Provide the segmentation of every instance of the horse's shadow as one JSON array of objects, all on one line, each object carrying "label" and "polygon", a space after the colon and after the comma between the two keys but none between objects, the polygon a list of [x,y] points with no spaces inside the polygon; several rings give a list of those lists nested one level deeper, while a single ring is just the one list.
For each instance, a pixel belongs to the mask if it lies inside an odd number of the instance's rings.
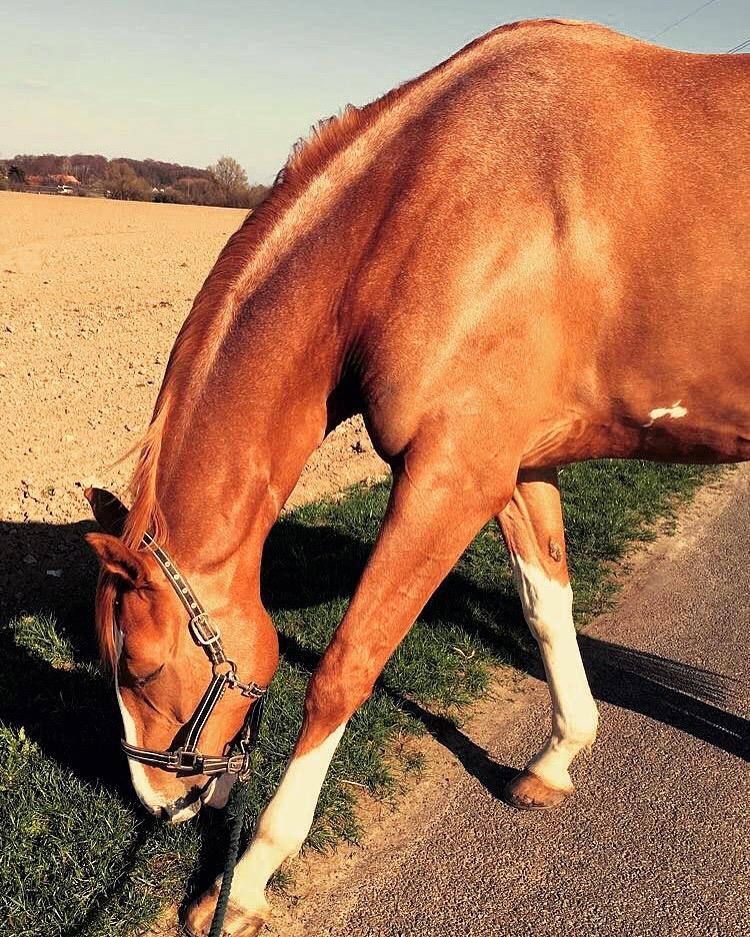
[{"label": "horse's shadow", "polygon": [[[116,741],[121,730],[112,692],[95,669],[96,649],[92,620],[96,565],[82,536],[95,526],[91,522],[62,525],[0,523],[0,551],[5,558],[5,588],[0,597],[0,652],[3,662],[0,684],[0,719],[9,726],[24,727],[47,753],[82,778],[122,790],[124,775]],[[725,709],[733,688],[724,676],[581,634],[580,643],[592,689],[597,699],[635,711],[672,726],[747,760],[749,721]],[[274,527],[264,554],[262,588],[265,603],[271,612],[299,610],[352,594],[372,546],[329,526],[309,526],[290,516]],[[543,680],[541,663],[526,630],[516,598],[498,589],[481,589],[459,572],[451,573],[421,615],[427,623],[438,620],[455,622],[503,659]],[[69,643],[77,660],[91,665],[72,669],[51,666],[32,646],[18,646],[6,622],[23,613],[55,615],[58,633]],[[386,686],[382,687],[472,770],[472,756],[478,761],[473,770],[494,790],[484,757],[452,722],[430,714],[426,709]],[[301,641],[281,635],[282,647],[288,659],[310,671],[316,666],[318,655]],[[100,757],[105,750],[113,753],[111,758]]]},{"label": "horse's shadow", "polygon": [[[96,566],[82,537],[94,524],[83,522],[64,525],[0,523],[0,550],[5,559],[3,592],[0,597],[0,722],[24,731],[50,756],[89,783],[100,784],[131,801],[133,797],[118,743],[120,725],[112,691],[98,670],[92,619]],[[750,723],[729,709],[733,686],[723,675],[616,645],[583,633],[580,643],[593,693],[600,700],[643,714],[747,760]],[[269,538],[264,556],[262,586],[264,600],[271,613],[303,609],[351,595],[372,546],[329,526],[309,526],[290,515],[277,525]],[[544,680],[540,661],[524,624],[517,599],[498,588],[479,588],[459,571],[451,573],[423,612],[423,620],[455,622],[504,660]],[[444,746],[496,797],[513,770],[497,762],[449,719],[433,713],[381,681],[380,687]],[[67,641],[79,666],[52,666],[35,646],[46,637],[18,637],[18,630],[7,627],[12,618],[25,614],[55,614],[58,634]],[[301,639],[281,635],[282,650],[290,662],[311,671],[319,655]],[[208,827],[221,836],[222,825],[213,820]]]}]

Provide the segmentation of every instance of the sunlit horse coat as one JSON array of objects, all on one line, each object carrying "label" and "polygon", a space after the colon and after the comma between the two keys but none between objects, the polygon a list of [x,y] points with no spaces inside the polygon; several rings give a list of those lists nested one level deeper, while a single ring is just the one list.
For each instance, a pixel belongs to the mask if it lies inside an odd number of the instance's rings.
[{"label": "sunlit horse coat", "polygon": [[[432,592],[488,517],[499,517],[525,613],[542,651],[553,704],[551,737],[506,792],[516,806],[554,806],[572,789],[568,768],[577,751],[594,741],[597,718],[574,635],[556,467],[565,462],[605,456],[712,462],[750,457],[750,244],[750,63],[747,56],[701,56],[668,51],[589,25],[536,21],[498,29],[379,101],[324,124],[292,157],[267,202],[232,236],[203,287],[175,345],[135,479],[135,498],[124,538],[92,536],[105,571],[97,605],[101,645],[118,670],[125,727],[135,744],[165,748],[194,707],[206,680],[206,658],[188,636],[183,610],[149,556],[137,548],[146,527],[161,536],[218,625],[244,679],[267,683],[276,667],[276,638],[258,592],[262,545],[311,452],[340,419],[361,410],[377,450],[393,467],[394,489],[380,534],[349,608],[310,683],[302,731],[287,771],[238,870],[227,927],[232,935],[254,933],[267,914],[263,888],[272,872],[305,841],[321,783],[343,729]],[[144,803],[180,819],[227,791],[138,766],[133,777]],[[206,748],[218,752],[243,721],[245,701],[227,698],[205,728]],[[188,919],[194,933],[204,933],[216,893],[210,891],[193,908]]]}]

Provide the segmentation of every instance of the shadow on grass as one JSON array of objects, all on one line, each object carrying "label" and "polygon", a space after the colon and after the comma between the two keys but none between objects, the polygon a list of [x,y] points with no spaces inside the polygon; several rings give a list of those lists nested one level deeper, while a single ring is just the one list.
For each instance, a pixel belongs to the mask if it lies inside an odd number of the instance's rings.
[{"label": "shadow on grass", "polygon": [[[119,747],[120,721],[111,687],[98,671],[92,616],[97,567],[82,537],[94,524],[85,522],[63,525],[0,523],[0,551],[4,559],[0,608],[0,723],[24,731],[46,754],[87,783],[104,787],[132,806],[136,801]],[[307,672],[314,670],[334,623],[320,627],[318,610],[328,603],[343,605],[354,590],[372,545],[365,536],[357,537],[306,515],[285,517],[273,530],[264,553],[262,589],[268,611],[290,625],[279,637],[283,654],[292,666]],[[747,760],[750,722],[731,712],[732,684],[721,675],[583,635],[579,639],[593,693],[598,699],[655,719]],[[522,618],[519,604],[500,575],[501,545],[484,545],[483,563],[489,558],[493,576],[470,578],[471,565],[462,565],[448,577],[420,616],[426,628],[451,622],[497,658],[544,680],[539,658]],[[387,672],[377,687],[451,753],[496,798],[516,769],[499,764],[448,717],[436,714],[414,698],[408,698]],[[186,903],[203,890],[220,869],[228,834],[226,815],[212,811],[201,812],[199,860],[187,888]],[[54,614],[57,635],[62,638],[76,663],[53,666],[45,657],[45,647],[21,640],[7,624],[13,617],[26,613],[33,615]],[[148,835],[146,823],[122,865],[124,877]],[[102,909],[97,906],[71,934],[83,934]],[[48,575],[46,570],[62,570],[62,576]],[[297,626],[289,617],[298,614]]]},{"label": "shadow on grass", "polygon": [[[12,631],[3,626],[0,630],[0,653],[3,663],[0,679],[0,721],[25,731],[50,756],[87,782],[102,784],[132,802],[131,789],[118,743],[120,725],[113,692],[94,667],[53,667],[39,654],[15,643]],[[584,634],[579,638],[592,689],[598,699],[658,720],[747,760],[749,721],[726,710],[732,688],[722,675],[602,641]],[[6,559],[0,626],[16,614],[54,612],[58,632],[71,644],[77,662],[93,665],[96,653],[91,614],[97,568],[82,537],[94,525],[84,522],[68,525],[0,524],[0,550]],[[371,547],[329,526],[310,526],[287,516],[273,531],[264,554],[263,596],[271,613],[305,609],[351,595]],[[498,590],[479,587],[460,571],[448,576],[421,616],[426,623],[451,621],[458,624],[499,658],[543,679],[541,663],[523,622],[518,601]],[[382,680],[379,688],[416,719],[496,796],[509,770],[497,765],[447,718],[435,715]],[[325,641],[309,647],[302,636],[281,635],[282,650],[288,661],[308,671],[314,669]],[[47,569],[63,569],[61,578],[47,575]]]},{"label": "shadow on grass", "polygon": [[[0,600],[0,721],[16,729],[24,728],[28,737],[37,743],[45,753],[87,783],[100,784],[121,795],[126,802],[133,800],[126,767],[119,755],[119,716],[113,691],[94,666],[97,652],[93,626],[93,600],[97,570],[82,535],[95,527],[88,523],[53,525],[0,523],[0,553],[4,558],[4,587]],[[63,662],[54,667],[44,656],[44,649],[21,645],[8,625],[14,617],[25,614],[55,614],[58,635],[71,647],[77,666]],[[46,570],[63,570],[61,578],[48,575]]]}]

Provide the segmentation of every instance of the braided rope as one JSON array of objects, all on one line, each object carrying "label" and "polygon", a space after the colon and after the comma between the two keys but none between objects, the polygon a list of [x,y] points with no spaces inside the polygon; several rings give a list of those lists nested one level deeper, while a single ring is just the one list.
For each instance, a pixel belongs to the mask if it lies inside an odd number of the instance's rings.
[{"label": "braided rope", "polygon": [[234,797],[236,809],[231,828],[227,856],[223,872],[222,881],[208,937],[222,937],[223,927],[229,900],[234,873],[239,851],[239,846],[247,802],[247,793],[248,787],[246,783],[240,781],[240,788]]}]

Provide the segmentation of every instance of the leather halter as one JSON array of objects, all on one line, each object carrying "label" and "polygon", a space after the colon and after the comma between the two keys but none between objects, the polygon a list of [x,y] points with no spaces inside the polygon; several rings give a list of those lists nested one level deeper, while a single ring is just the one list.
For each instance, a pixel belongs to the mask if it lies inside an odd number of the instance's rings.
[{"label": "leather halter", "polygon": [[[266,688],[254,682],[244,683],[238,679],[235,663],[227,657],[219,630],[212,622],[187,582],[176,567],[168,553],[160,547],[149,533],[144,533],[142,543],[150,550],[190,616],[189,627],[194,640],[201,646],[211,662],[213,676],[193,714],[183,728],[186,733],[183,744],[175,750],[152,750],[133,745],[123,739],[120,744],[128,757],[141,763],[183,775],[203,775],[214,776],[226,773],[238,775],[241,780],[249,774],[251,753],[256,745],[264,706]],[[197,748],[204,727],[227,688],[237,690],[244,696],[254,700],[234,741],[239,749],[239,753],[226,756],[210,756],[200,753]]]}]

